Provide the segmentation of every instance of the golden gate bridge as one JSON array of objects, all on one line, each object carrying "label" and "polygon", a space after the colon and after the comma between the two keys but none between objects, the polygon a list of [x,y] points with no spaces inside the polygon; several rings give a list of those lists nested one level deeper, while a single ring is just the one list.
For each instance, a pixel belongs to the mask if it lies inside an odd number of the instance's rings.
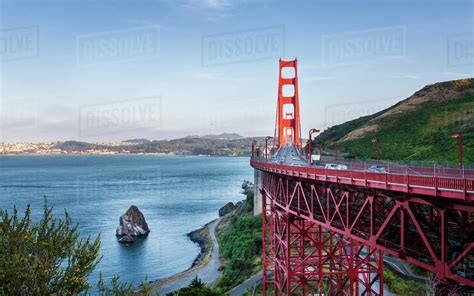
[{"label": "golden gate bridge", "polygon": [[[273,137],[267,137],[264,150],[252,143],[251,165],[261,181],[257,184],[261,200],[262,222],[262,295],[383,295],[383,278],[384,254],[388,254],[432,272],[437,294],[473,290],[474,283],[474,170],[435,167],[388,165],[378,162],[378,170],[371,170],[368,165],[341,158],[324,157],[320,154],[318,161],[314,164],[311,145],[311,135],[319,130],[312,129],[309,133],[309,148],[307,154],[302,147],[298,90],[297,59],[290,61],[279,60],[279,81],[275,131],[272,148],[268,150],[268,141]],[[289,67],[293,75],[287,78],[281,73]],[[294,91],[289,97],[282,90],[289,87]]]}]

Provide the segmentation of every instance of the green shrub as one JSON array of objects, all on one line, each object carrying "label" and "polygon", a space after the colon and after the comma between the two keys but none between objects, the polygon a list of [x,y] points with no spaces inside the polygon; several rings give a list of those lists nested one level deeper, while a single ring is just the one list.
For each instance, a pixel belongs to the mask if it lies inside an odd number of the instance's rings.
[{"label": "green shrub", "polygon": [[257,216],[252,215],[253,211],[249,205],[254,203],[251,198],[247,198],[242,207],[243,211],[237,211],[237,214],[232,217],[229,224],[218,236],[220,248],[220,254],[224,261],[224,266],[222,275],[217,284],[217,288],[224,292],[236,286],[261,269],[261,245],[262,241],[261,232],[262,226],[261,215]]},{"label": "green shrub", "polygon": [[[20,218],[15,206],[12,216],[6,210],[0,209],[0,295],[74,295],[87,292],[93,286],[88,283],[87,278],[93,271],[100,260],[99,254],[100,244],[100,237],[80,239],[80,235],[67,212],[64,212],[64,219],[58,219],[52,216],[52,208],[48,208],[45,201],[42,219],[33,223],[30,216],[31,210],[29,206],[25,210],[24,216]],[[132,293],[132,288],[130,284],[120,282],[118,276],[114,276],[108,288],[105,284],[101,275],[97,286],[99,295],[128,295]],[[140,287],[141,294],[148,294],[148,286],[142,283]]]},{"label": "green shrub", "polygon": [[397,276],[393,273],[386,269],[384,269],[384,281],[387,285],[390,291],[391,291],[397,295],[415,296],[419,296],[424,295],[424,285],[413,281],[405,280]]},{"label": "green shrub", "polygon": [[222,296],[223,294],[218,292],[212,288],[206,287],[204,283],[196,276],[188,286],[184,288],[179,289],[173,292],[167,294],[167,296]]},{"label": "green shrub", "polygon": [[12,216],[6,211],[0,209],[0,290],[4,295],[68,295],[80,293],[91,288],[87,281],[87,277],[94,269],[99,261],[100,236],[92,240],[89,236],[86,240],[79,240],[79,234],[76,226],[72,225],[71,219],[65,210],[64,220],[53,218],[52,209],[45,205],[42,219],[35,223],[30,220],[30,206],[26,209],[23,218],[18,218],[18,210],[14,208]]}]

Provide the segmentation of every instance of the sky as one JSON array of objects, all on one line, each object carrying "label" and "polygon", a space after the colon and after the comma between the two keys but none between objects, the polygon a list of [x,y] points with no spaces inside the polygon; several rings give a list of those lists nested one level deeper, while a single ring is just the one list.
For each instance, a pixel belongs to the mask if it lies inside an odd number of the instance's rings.
[{"label": "sky", "polygon": [[311,128],[321,129],[382,110],[409,96],[426,85],[442,81],[473,77],[473,1],[384,0],[362,1],[205,0],[95,1],[0,0],[0,141],[9,143],[18,142],[67,140],[96,141],[115,141],[133,138],[168,139],[186,136],[235,132],[245,136],[273,135],[278,85],[278,59],[298,59],[299,97],[303,135]]}]

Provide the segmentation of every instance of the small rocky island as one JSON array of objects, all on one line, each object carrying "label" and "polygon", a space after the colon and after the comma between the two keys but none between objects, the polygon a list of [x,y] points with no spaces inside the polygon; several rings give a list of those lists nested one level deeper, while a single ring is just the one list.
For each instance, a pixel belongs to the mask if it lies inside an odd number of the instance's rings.
[{"label": "small rocky island", "polygon": [[119,219],[119,225],[116,230],[116,236],[120,237],[119,242],[124,243],[133,243],[137,237],[147,236],[150,230],[143,214],[136,206],[132,205]]}]

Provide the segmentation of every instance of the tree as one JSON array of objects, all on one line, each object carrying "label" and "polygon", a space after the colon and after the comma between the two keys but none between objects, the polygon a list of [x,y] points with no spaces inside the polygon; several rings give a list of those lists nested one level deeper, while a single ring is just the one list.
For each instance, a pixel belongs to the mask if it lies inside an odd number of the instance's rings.
[{"label": "tree", "polygon": [[200,278],[197,277],[197,274],[194,279],[191,282],[188,287],[193,288],[201,288],[205,287],[205,285]]},{"label": "tree", "polygon": [[73,225],[71,219],[65,209],[64,214],[64,219],[58,219],[52,216],[52,208],[48,208],[46,200],[42,218],[36,222],[32,222],[30,215],[30,205],[26,209],[24,215],[21,219],[15,206],[12,216],[6,210],[0,209],[0,294],[5,295],[71,295],[86,291],[92,286],[87,282],[87,278],[95,268],[99,261],[100,235],[93,239],[89,236],[85,239],[80,239],[77,230],[77,225]]},{"label": "tree", "polygon": [[167,294],[167,296],[221,296],[226,295],[225,293],[221,293],[213,289],[208,287],[196,276],[187,287],[182,288],[175,291]]}]

